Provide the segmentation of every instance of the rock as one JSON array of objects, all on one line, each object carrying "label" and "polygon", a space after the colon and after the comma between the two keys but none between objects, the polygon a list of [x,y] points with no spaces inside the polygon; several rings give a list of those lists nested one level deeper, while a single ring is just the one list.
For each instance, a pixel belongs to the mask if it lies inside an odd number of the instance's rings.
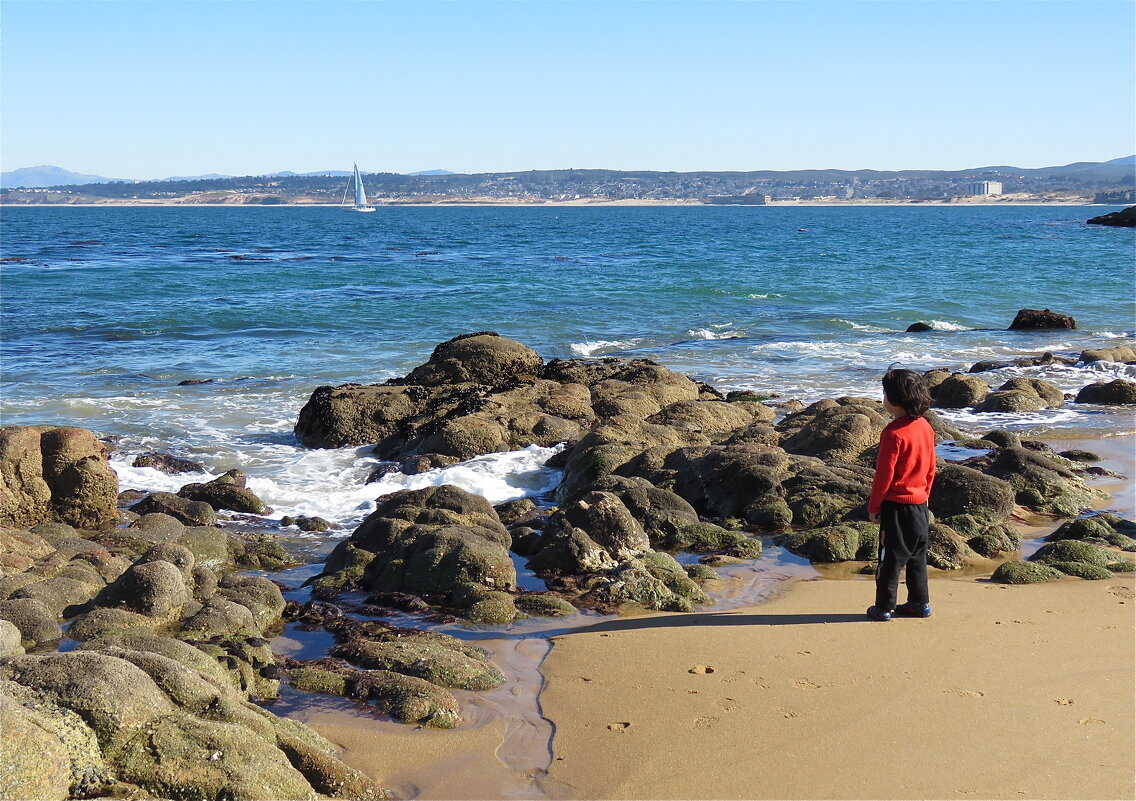
[{"label": "rock", "polygon": [[1116,379],[1110,382],[1097,382],[1084,387],[1077,393],[1074,403],[1092,403],[1106,405],[1131,405],[1136,404],[1136,382],[1123,379]]},{"label": "rock", "polygon": [[393,642],[377,642],[357,640],[332,648],[329,653],[364,668],[390,671],[423,679],[439,686],[469,690],[486,690],[502,685],[505,676],[487,659],[478,659],[450,648],[409,639]]},{"label": "rock", "polygon": [[791,552],[804,557],[813,562],[826,563],[876,559],[878,542],[878,526],[870,524],[853,524],[790,532],[778,538],[777,542]]},{"label": "rock", "polygon": [[933,406],[940,408],[964,408],[974,406],[982,401],[990,391],[989,387],[986,382],[974,375],[957,373],[951,375],[936,386],[932,388]]},{"label": "rock", "polygon": [[1119,211],[1102,215],[1089,219],[1086,223],[1091,224],[1120,227],[1132,227],[1136,226],[1136,206],[1132,206]]},{"label": "rock", "polygon": [[179,489],[177,495],[188,500],[207,503],[215,510],[224,509],[244,513],[260,515],[265,513],[266,506],[260,498],[245,486],[246,476],[239,471],[232,470],[207,483],[194,483],[188,484]]},{"label": "rock", "polygon": [[24,653],[24,649],[22,646],[22,636],[18,627],[13,623],[5,619],[0,619],[0,658],[20,655]]},{"label": "rock", "polygon": [[733,402],[698,400],[684,400],[668,405],[657,413],[647,418],[646,422],[697,431],[713,438],[717,435],[725,434],[756,421],[771,422],[775,416],[773,409],[760,403],[737,401]]},{"label": "rock", "polygon": [[513,500],[494,506],[494,510],[502,524],[509,527],[522,523],[526,523],[538,514],[536,503],[530,498],[523,498]]},{"label": "rock", "polygon": [[1088,580],[1102,580],[1112,578],[1113,574],[1107,567],[1081,562],[1064,562],[1054,561],[1047,564],[1052,567],[1067,575],[1073,576]]},{"label": "rock", "polygon": [[1101,462],[1101,457],[1094,453],[1081,449],[1070,449],[1072,450],[1061,451],[1058,455],[1071,461],[1083,463]]},{"label": "rock", "polygon": [[569,602],[558,596],[547,594],[528,594],[521,595],[514,599],[516,608],[529,615],[536,617],[562,617],[574,615],[578,610]]},{"label": "rock", "polygon": [[999,391],[1018,391],[1035,396],[1042,400],[1048,408],[1059,408],[1064,405],[1064,395],[1059,387],[1050,382],[1041,379],[1020,377],[1016,377],[1009,380],[999,387]]},{"label": "rock", "polygon": [[987,525],[1000,523],[1007,519],[1014,507],[1015,497],[1014,489],[1008,482],[968,467],[939,462],[929,501],[929,508],[936,518],[948,520],[958,515],[968,515],[980,523]]},{"label": "rock", "polygon": [[826,461],[856,462],[870,449],[878,445],[880,433],[890,420],[880,403],[866,399],[845,397],[840,399],[818,401],[800,412],[787,416],[776,428],[783,433],[781,447],[789,453],[820,458]]},{"label": "rock", "polygon": [[320,532],[329,530],[333,528],[333,524],[326,520],[320,517],[301,516],[296,517],[286,516],[280,519],[280,524],[282,527],[295,526],[302,531],[311,532]]},{"label": "rock", "polygon": [[998,583],[1013,584],[1027,584],[1063,578],[1063,573],[1047,565],[1033,562],[1019,561],[1012,561],[1004,563],[997,568],[991,576],[991,580]]},{"label": "rock", "polygon": [[1117,554],[1107,548],[1087,542],[1074,540],[1059,540],[1054,542],[1049,542],[1042,546],[1034,555],[1030,557],[1030,561],[1056,566],[1058,563],[1077,562],[1104,567],[1117,560]]},{"label": "rock", "polygon": [[0,601],[0,620],[7,620],[19,630],[22,640],[33,645],[40,645],[56,641],[61,638],[61,631],[56,616],[42,601],[35,598],[20,598]]},{"label": "rock", "polygon": [[1070,467],[1070,463],[1056,456],[1037,452],[1023,448],[1005,448],[997,451],[987,472],[992,476],[1003,479],[1014,488],[1016,502],[1038,511],[1070,517],[1076,516],[1081,509],[1104,497],[1101,491],[1088,487],[1084,482]]},{"label": "rock", "polygon": [[917,322],[912,324],[906,329],[905,333],[924,332],[934,330],[932,325],[922,322]]},{"label": "rock", "polygon": [[1001,524],[996,526],[992,526],[967,540],[967,545],[974,551],[985,558],[994,558],[1000,554],[1017,552],[1021,546],[1021,539],[1015,530],[1005,524]]},{"label": "rock", "polygon": [[136,457],[132,464],[133,467],[150,467],[169,475],[175,475],[189,473],[205,472],[204,466],[200,463],[166,454],[153,452],[147,452]]},{"label": "rock", "polygon": [[44,716],[23,706],[4,690],[11,682],[0,682],[0,743],[0,799],[71,799],[71,760],[67,747]]},{"label": "rock", "polygon": [[1048,309],[1041,310],[1031,309],[1020,309],[1015,317],[1008,330],[1029,330],[1076,329],[1075,320],[1070,316],[1053,312]]},{"label": "rock", "polygon": [[67,629],[67,637],[80,642],[84,642],[100,638],[133,635],[151,634],[159,622],[153,618],[124,609],[109,607],[96,607],[71,622]]},{"label": "rock", "polygon": [[86,529],[111,528],[117,521],[118,479],[110,465],[106,447],[88,430],[77,428],[37,426],[7,426],[0,429],[0,525],[26,529],[46,521],[59,521]]},{"label": "rock", "polygon": [[581,598],[582,603],[607,608],[618,608],[626,604],[637,604],[647,609],[662,611],[693,611],[695,603],[704,603],[710,600],[672,558],[658,552],[650,552],[642,558],[625,561],[609,571],[590,577],[587,583],[588,589]]},{"label": "rock", "polygon": [[937,522],[933,522],[930,527],[927,562],[929,566],[944,570],[953,570],[960,569],[974,554],[964,538],[952,528]]},{"label": "rock", "polygon": [[719,574],[711,567],[702,563],[694,563],[696,564],[685,565],[684,568],[690,578],[695,581],[700,582],[708,580],[712,580],[720,578]]},{"label": "rock", "polygon": [[29,569],[38,561],[53,553],[55,549],[40,535],[19,529],[0,527],[0,575],[19,573]]},{"label": "rock", "polygon": [[552,529],[559,525],[565,525],[583,530],[593,540],[602,546],[618,561],[640,555],[650,549],[650,541],[645,531],[616,494],[604,492],[589,492],[578,500],[561,508],[551,517],[548,528]]},{"label": "rock", "polygon": [[406,383],[424,386],[436,386],[444,384],[473,383],[492,385],[502,384],[522,376],[539,376],[543,368],[543,360],[530,348],[492,332],[480,332],[460,335],[437,346],[427,363],[417,368],[407,376]]},{"label": "rock", "polygon": [[379,442],[396,433],[403,420],[424,411],[431,393],[422,387],[412,386],[366,386],[349,384],[338,387],[322,386],[317,388],[301,410],[294,432],[305,446],[311,448],[335,448]]},{"label": "rock", "polygon": [[1136,539],[1117,530],[1110,520],[1110,515],[1098,515],[1092,517],[1076,519],[1065,523],[1048,536],[1047,541],[1054,541],[1067,539],[1074,540],[1102,542],[1129,551],[1136,551]]},{"label": "rock", "polygon": [[55,618],[65,617],[65,610],[84,604],[94,596],[97,589],[88,584],[74,579],[61,576],[44,578],[23,587],[12,594],[10,599],[34,599],[40,601]]},{"label": "rock", "polygon": [[216,514],[214,508],[207,503],[189,500],[169,492],[152,492],[130,509],[144,516],[153,513],[160,513],[174,518],[184,524],[192,526],[211,526],[216,524]]},{"label": "rock", "polygon": [[1018,390],[1010,391],[995,391],[988,394],[981,402],[974,406],[974,412],[990,412],[1017,413],[1038,411],[1046,407],[1046,402],[1035,394]]},{"label": "rock", "polygon": [[[148,562],[140,560],[133,565],[116,581],[107,587],[96,599],[96,605],[123,609],[160,620],[173,620],[179,616],[183,608],[192,598],[191,590],[187,586],[186,576],[178,566],[166,561],[158,559]],[[182,549],[188,555],[189,551]]]},{"label": "rock", "polygon": [[1127,363],[1136,362],[1136,350],[1130,347],[1124,346],[1118,347],[1086,350],[1081,353],[1080,360],[1083,364],[1088,364],[1099,361],[1105,361],[1121,363]]},{"label": "rock", "polygon": [[490,591],[485,593],[465,610],[465,617],[472,622],[490,625],[500,625],[509,623],[517,618],[517,610],[512,597],[507,593],[496,591]]},{"label": "rock", "polygon": [[446,690],[423,679],[383,670],[357,670],[330,659],[308,661],[286,660],[285,664],[292,684],[299,690],[310,692],[326,692],[356,698],[373,700],[396,720],[405,724],[417,724],[435,728],[453,728],[460,720],[460,708],[454,696]]},{"label": "rock", "polygon": [[474,583],[497,589],[512,589],[516,583],[516,571],[508,551],[511,539],[492,507],[484,498],[449,485],[397,492],[386,497],[349,539],[340,544],[329,558],[323,574],[316,579],[317,586],[336,587],[355,585],[370,591],[399,592],[445,596],[461,583]]},{"label": "rock", "polygon": [[174,516],[158,512],[154,512],[141,515],[138,519],[129,524],[129,529],[144,532],[153,543],[175,540],[183,536],[186,530],[186,526]]}]

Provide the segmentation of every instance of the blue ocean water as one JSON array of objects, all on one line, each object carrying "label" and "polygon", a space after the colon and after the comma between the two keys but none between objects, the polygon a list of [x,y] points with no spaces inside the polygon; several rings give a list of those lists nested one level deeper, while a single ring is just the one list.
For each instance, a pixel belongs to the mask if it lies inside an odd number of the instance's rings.
[{"label": "blue ocean water", "polygon": [[[375,492],[355,487],[365,453],[303,452],[290,435],[299,408],[318,384],[382,381],[424,362],[436,344],[460,333],[490,329],[526,343],[546,358],[612,354],[651,358],[723,389],[750,388],[809,401],[844,394],[878,394],[878,374],[894,361],[918,369],[940,366],[966,370],[975,361],[1134,343],[1133,231],[1084,224],[1107,207],[387,207],[365,216],[330,208],[50,207],[4,209],[2,236],[2,414],[4,423],[75,423],[118,438],[121,461],[142,450],[158,449],[197,459],[216,472],[238,464],[248,470],[278,510],[332,513],[308,497],[327,492],[353,508]],[[1131,430],[1131,414],[1066,405],[1064,409],[1011,419],[958,413],[956,421],[981,431],[1000,424],[1035,430]],[[1093,368],[1028,368],[983,374],[996,386],[1012,373],[1045,377],[1070,392],[1092,381],[1132,373],[1132,368],[1113,364]],[[1076,317],[1077,331],[1019,333],[1004,330],[1022,307],[1050,308]],[[550,481],[534,455],[509,469],[536,488]],[[132,482],[156,489],[165,478],[127,473]],[[931,333],[903,333],[916,320],[933,324]]]}]

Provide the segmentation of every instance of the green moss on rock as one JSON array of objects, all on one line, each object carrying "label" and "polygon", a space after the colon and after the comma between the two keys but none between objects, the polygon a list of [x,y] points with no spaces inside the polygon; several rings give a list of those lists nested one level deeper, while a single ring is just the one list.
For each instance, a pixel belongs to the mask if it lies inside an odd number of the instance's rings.
[{"label": "green moss on rock", "polygon": [[1052,567],[1043,563],[1020,561],[1012,561],[1001,564],[994,572],[991,577],[992,581],[1008,584],[1029,584],[1062,578],[1064,574]]},{"label": "green moss on rock", "polygon": [[1050,562],[1049,565],[1065,574],[1078,577],[1089,580],[1099,580],[1111,578],[1112,573],[1108,568],[1093,564],[1082,562]]}]

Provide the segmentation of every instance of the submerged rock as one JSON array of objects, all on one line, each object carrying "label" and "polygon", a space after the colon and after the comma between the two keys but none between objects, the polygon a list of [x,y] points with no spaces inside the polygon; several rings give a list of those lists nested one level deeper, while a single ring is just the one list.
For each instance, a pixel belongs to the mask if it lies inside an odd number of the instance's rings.
[{"label": "submerged rock", "polygon": [[1043,310],[1029,309],[1023,309],[1019,310],[1008,330],[1025,330],[1076,329],[1076,324],[1072,317],[1051,311],[1047,308]]}]

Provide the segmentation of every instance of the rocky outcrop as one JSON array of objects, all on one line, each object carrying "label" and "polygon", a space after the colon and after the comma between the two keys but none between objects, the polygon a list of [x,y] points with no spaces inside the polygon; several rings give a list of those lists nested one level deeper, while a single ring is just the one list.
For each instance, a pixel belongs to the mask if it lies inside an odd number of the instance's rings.
[{"label": "rocky outcrop", "polygon": [[132,467],[150,467],[169,475],[175,475],[187,473],[206,472],[203,464],[168,454],[153,452],[146,452],[135,458],[132,463]]},{"label": "rocky outcrop", "polygon": [[81,428],[36,426],[9,426],[0,429],[0,525],[26,529],[47,521],[59,521],[79,527],[92,529],[109,528],[118,522],[117,502],[118,480],[108,461],[107,449],[91,432]]},{"label": "rocky outcrop", "polygon": [[1120,211],[1098,216],[1088,220],[1087,223],[1090,224],[1119,227],[1136,227],[1136,206],[1131,206]]},{"label": "rocky outcrop", "polygon": [[989,386],[980,378],[971,374],[957,373],[949,376],[931,387],[932,405],[939,408],[964,408],[973,406],[984,400],[990,391]]},{"label": "rocky outcrop", "polygon": [[1100,361],[1106,361],[1122,363],[1131,363],[1136,362],[1136,350],[1127,346],[1119,346],[1111,348],[1092,349],[1081,351],[1080,360],[1084,365]]},{"label": "rocky outcrop", "polygon": [[193,483],[185,485],[178,490],[177,495],[190,501],[208,503],[215,511],[226,510],[259,515],[265,514],[268,508],[257,495],[247,488],[247,475],[239,470],[229,470],[224,474],[206,483]]},{"label": "rocky outcrop", "polygon": [[1023,309],[1019,310],[1008,330],[1038,330],[1071,329],[1076,329],[1075,320],[1070,316],[1054,312],[1047,308],[1043,310],[1029,309]]}]

